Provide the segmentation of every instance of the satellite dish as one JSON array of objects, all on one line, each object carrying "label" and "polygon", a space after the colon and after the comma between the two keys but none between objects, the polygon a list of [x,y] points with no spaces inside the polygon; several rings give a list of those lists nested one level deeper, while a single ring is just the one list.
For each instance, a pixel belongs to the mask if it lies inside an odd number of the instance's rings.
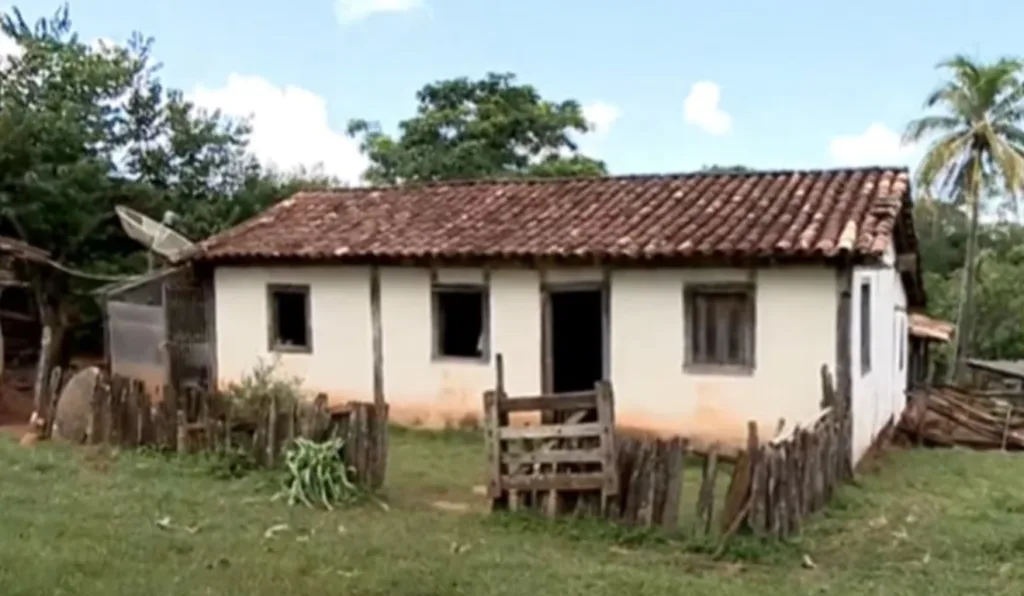
[{"label": "satellite dish", "polygon": [[134,210],[124,206],[116,206],[115,210],[125,231],[130,237],[144,245],[150,250],[173,262],[194,248],[194,244],[189,240],[166,225],[176,218],[176,214],[170,211],[166,212],[162,222],[158,222]]}]

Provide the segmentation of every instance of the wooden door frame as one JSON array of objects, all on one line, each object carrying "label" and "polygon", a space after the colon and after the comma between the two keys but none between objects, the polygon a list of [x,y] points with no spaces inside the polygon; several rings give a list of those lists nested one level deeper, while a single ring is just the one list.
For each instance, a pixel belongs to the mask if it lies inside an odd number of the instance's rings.
[{"label": "wooden door frame", "polygon": [[540,286],[541,316],[540,352],[541,360],[541,394],[553,394],[553,372],[552,319],[551,298],[553,294],[571,292],[598,292],[601,303],[601,325],[602,347],[601,380],[608,381],[610,377],[611,350],[610,291],[609,277],[606,272],[601,281],[542,282]]}]

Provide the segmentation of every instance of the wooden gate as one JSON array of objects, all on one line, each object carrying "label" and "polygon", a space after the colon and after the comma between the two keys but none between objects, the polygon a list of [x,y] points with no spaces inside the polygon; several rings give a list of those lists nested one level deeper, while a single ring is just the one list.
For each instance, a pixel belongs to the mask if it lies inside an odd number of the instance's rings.
[{"label": "wooden gate", "polygon": [[[498,388],[484,394],[484,409],[489,468],[488,492],[494,509],[518,510],[522,507],[540,510],[550,516],[573,511],[604,515],[612,497],[618,494],[613,396],[610,384],[600,381],[593,391],[529,397],[508,397],[499,382]],[[560,423],[513,427],[509,423],[510,413],[557,412],[566,415]]]}]

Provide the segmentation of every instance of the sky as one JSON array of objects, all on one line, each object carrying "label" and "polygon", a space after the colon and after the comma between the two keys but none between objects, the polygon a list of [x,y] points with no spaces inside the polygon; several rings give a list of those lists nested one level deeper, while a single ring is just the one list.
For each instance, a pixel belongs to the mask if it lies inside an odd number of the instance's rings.
[{"label": "sky", "polygon": [[[605,160],[612,174],[684,172],[713,164],[785,169],[872,165],[915,165],[924,149],[899,143],[907,121],[921,115],[923,98],[942,80],[936,63],[958,52],[983,59],[1024,53],[1024,3],[1019,0],[860,0],[853,2],[798,0],[699,2],[680,0],[314,0],[70,0],[72,20],[83,39],[126,40],[134,30],[153,37],[165,84],[182,90],[195,104],[252,120],[252,151],[263,161],[281,168],[317,165],[346,181],[357,181],[367,162],[344,132],[350,118],[377,120],[388,132],[415,111],[415,92],[428,82],[460,76],[479,78],[490,72],[513,72],[549,100],[579,100],[594,130],[578,139],[584,153]],[[61,0],[14,0],[28,19],[52,13]]]}]

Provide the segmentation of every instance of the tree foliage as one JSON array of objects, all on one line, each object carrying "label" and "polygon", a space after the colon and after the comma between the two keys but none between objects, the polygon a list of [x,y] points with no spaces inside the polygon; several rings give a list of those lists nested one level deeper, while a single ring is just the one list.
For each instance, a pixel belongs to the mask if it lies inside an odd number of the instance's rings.
[{"label": "tree foliage", "polygon": [[[124,204],[159,218],[168,210],[181,215],[174,227],[196,240],[237,223],[310,181],[263,170],[248,152],[248,124],[225,119],[220,113],[203,111],[187,101],[181,92],[163,87],[151,57],[152,40],[135,33],[126,44],[84,43],[74,31],[66,4],[49,17],[30,22],[15,8],[0,19],[0,31],[17,44],[19,51],[0,61],[0,233],[14,236],[49,252],[55,261],[89,274],[138,272],[145,261],[142,247],[125,237],[116,220],[114,206]],[[42,356],[41,371],[66,351],[65,332],[95,311],[94,301],[82,298],[97,282],[52,268],[31,266],[23,272],[32,284],[43,322],[52,340]]]},{"label": "tree foliage", "polygon": [[[1012,221],[979,222],[977,235],[978,251],[973,302],[973,325],[964,338],[967,351],[973,357],[995,359],[1009,359],[1024,358],[1024,278],[1024,226]],[[945,203],[920,201],[915,208],[915,217],[930,313],[945,320],[954,320],[957,313],[964,272],[964,258],[966,250],[969,224],[964,209]]]},{"label": "tree foliage", "polygon": [[589,131],[580,103],[570,100],[556,102],[543,99],[533,86],[518,84],[514,75],[491,73],[481,80],[459,78],[429,83],[417,93],[417,110],[414,116],[399,123],[399,135],[393,137],[383,132],[377,123],[360,119],[349,122],[348,134],[360,139],[361,148],[371,162],[365,177],[372,183],[391,184],[415,181],[521,176],[583,176],[604,174],[606,170],[603,162],[579,154],[572,135]]},{"label": "tree foliage", "polygon": [[933,195],[957,205],[966,205],[970,213],[956,320],[959,333],[952,360],[956,366],[950,367],[950,381],[968,352],[973,322],[973,296],[976,276],[979,216],[983,211],[981,203],[988,197],[1000,195],[1013,201],[1024,189],[1024,130],[1020,126],[1024,116],[1024,84],[1021,79],[1024,65],[1020,60],[1005,58],[990,64],[979,63],[964,56],[956,56],[938,65],[950,75],[948,80],[926,98],[925,109],[935,111],[909,123],[904,139],[913,142],[931,139],[927,152],[917,170],[918,185],[929,197]]}]

